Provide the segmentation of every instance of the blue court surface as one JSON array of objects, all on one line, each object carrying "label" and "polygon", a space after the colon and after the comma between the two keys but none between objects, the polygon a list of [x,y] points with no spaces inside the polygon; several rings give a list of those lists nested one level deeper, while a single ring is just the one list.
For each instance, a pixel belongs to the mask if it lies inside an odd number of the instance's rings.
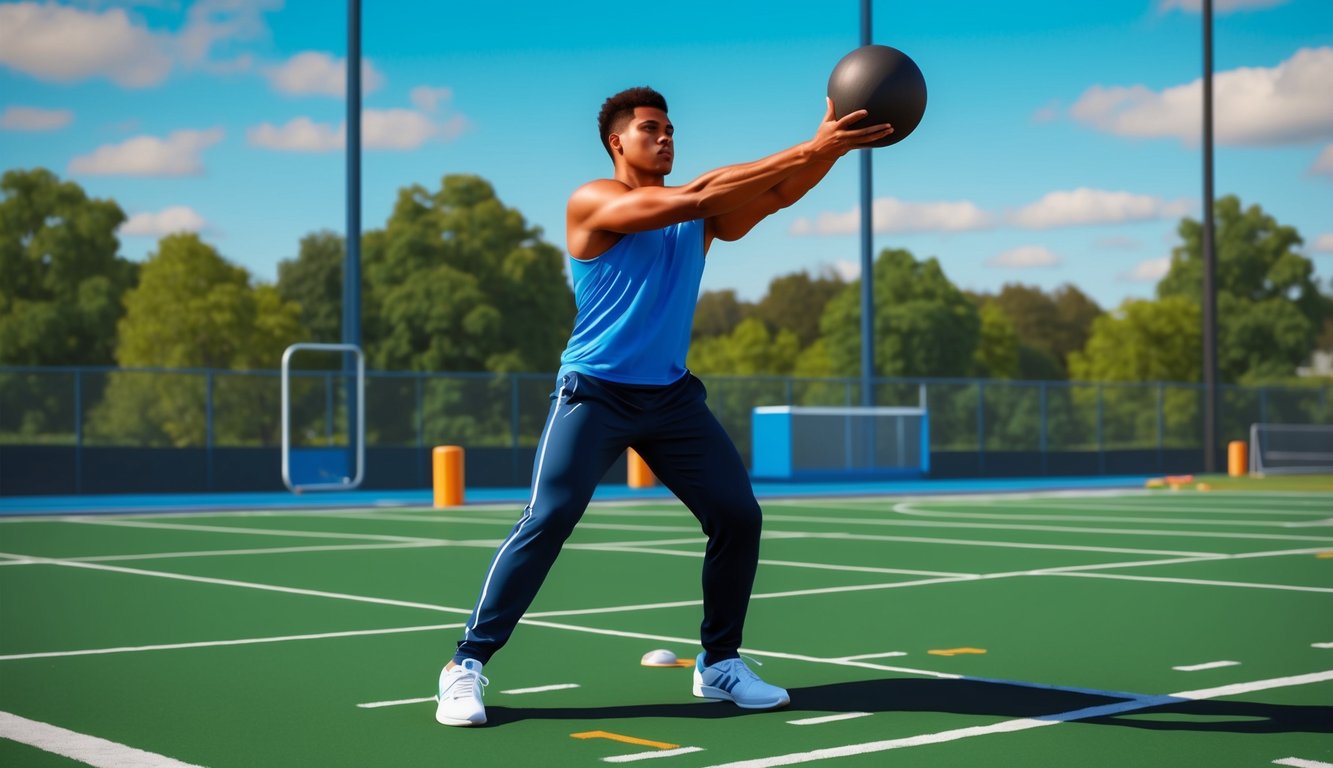
[{"label": "blue court surface", "polygon": [[[294,493],[282,492],[165,494],[130,494],[0,497],[0,515],[85,514],[160,511],[210,511],[284,506],[311,508],[430,506],[433,494],[427,489],[407,490],[371,490]],[[1051,490],[1143,488],[1148,476],[1094,476],[1090,477],[996,478],[941,480],[896,480],[888,482],[802,483],[754,482],[754,492],[759,499],[875,495],[918,495],[1013,492]],[[468,488],[465,500],[468,504],[524,504],[530,491],[524,487],[503,488]],[[671,492],[660,486],[634,490],[625,485],[600,485],[593,501],[611,501],[673,498]]]}]

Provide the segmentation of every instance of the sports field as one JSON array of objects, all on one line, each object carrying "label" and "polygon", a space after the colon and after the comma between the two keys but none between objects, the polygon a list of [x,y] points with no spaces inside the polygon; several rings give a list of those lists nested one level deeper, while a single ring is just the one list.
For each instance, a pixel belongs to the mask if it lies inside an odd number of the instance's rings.
[{"label": "sports field", "polygon": [[690,669],[640,667],[643,653],[664,647],[687,659],[696,653],[702,537],[691,515],[671,500],[592,505],[511,644],[487,667],[489,726],[448,728],[433,722],[435,680],[471,607],[486,564],[522,505],[118,515],[10,517],[0,523],[0,766],[588,766],[646,761],[655,768],[715,766],[1333,766],[1333,492],[1129,491],[906,498],[889,496],[765,501],[765,541],[744,650],[766,679],[791,689],[791,707],[759,714],[692,698]]}]

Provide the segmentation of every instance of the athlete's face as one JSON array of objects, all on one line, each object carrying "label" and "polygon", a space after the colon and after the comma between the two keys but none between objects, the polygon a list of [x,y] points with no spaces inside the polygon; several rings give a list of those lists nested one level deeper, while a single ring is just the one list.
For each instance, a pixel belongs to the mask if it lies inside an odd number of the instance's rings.
[{"label": "athlete's face", "polygon": [[633,117],[622,131],[610,137],[614,149],[618,148],[624,159],[634,167],[666,175],[671,171],[674,158],[674,128],[664,111],[649,107],[636,107]]}]

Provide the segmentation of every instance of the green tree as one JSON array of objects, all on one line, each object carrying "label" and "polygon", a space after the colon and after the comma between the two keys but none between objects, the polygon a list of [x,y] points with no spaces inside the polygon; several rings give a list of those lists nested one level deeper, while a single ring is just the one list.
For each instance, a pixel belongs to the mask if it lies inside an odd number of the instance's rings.
[{"label": "green tree", "polygon": [[[1288,376],[1309,357],[1325,318],[1326,305],[1315,280],[1313,263],[1296,250],[1304,241],[1293,227],[1282,225],[1256,204],[1244,209],[1238,197],[1231,195],[1220,198],[1215,205],[1216,271],[1219,375],[1227,382]],[[1182,243],[1173,249],[1170,271],[1157,285],[1158,297],[1184,297],[1197,305],[1202,299],[1202,223],[1187,218],[1177,227]]]},{"label": "green tree", "polygon": [[1200,375],[1201,311],[1196,303],[1184,297],[1174,296],[1155,301],[1143,300],[1126,300],[1116,312],[1103,315],[1093,322],[1092,333],[1085,350],[1070,354],[1070,371],[1073,378],[1086,381],[1115,381],[1138,382],[1163,381],[1197,382]]},{"label": "green tree", "polygon": [[[874,271],[874,298],[876,315],[874,321],[876,374],[883,376],[967,376],[973,372],[973,356],[979,340],[980,322],[976,306],[947,277],[934,257],[918,262],[908,250],[886,249],[879,254]],[[828,305],[820,323],[829,358],[837,375],[855,376],[860,370],[860,280],[848,284]]]},{"label": "green tree", "polygon": [[1011,379],[1018,375],[1020,362],[1019,350],[1020,346],[1018,335],[1012,323],[1002,310],[993,302],[982,303],[979,311],[980,327],[980,342],[975,350],[974,362],[977,374],[988,377]]},{"label": "green tree", "polygon": [[845,283],[836,273],[829,271],[818,277],[812,277],[807,271],[776,277],[769,284],[767,294],[756,304],[754,314],[764,322],[772,332],[787,330],[793,332],[802,348],[810,346],[820,335],[820,320],[829,301],[844,289]]},{"label": "green tree", "polygon": [[1084,348],[1094,319],[1104,312],[1098,305],[1073,285],[1062,285],[1049,295],[1037,286],[1008,283],[996,295],[979,297],[982,302],[993,302],[1011,322],[1017,334],[1020,346],[1017,377],[1027,379],[1067,378],[1068,354]]},{"label": "green tree", "polygon": [[717,291],[706,291],[701,293],[696,304],[692,328],[692,338],[696,339],[725,336],[733,332],[739,324],[753,313],[754,305],[739,300],[735,290],[728,289]]},{"label": "green tree", "polygon": [[88,198],[79,184],[61,181],[47,169],[8,170],[0,181],[0,364],[45,365],[105,365],[113,361],[116,323],[123,313],[121,296],[135,281],[135,265],[120,256],[116,229],[126,220],[123,212],[114,201]]},{"label": "green tree", "polygon": [[575,316],[573,296],[565,276],[561,250],[543,240],[541,228],[529,226],[519,212],[503,205],[488,182],[476,176],[451,175],[443,178],[440,190],[432,193],[417,185],[402,190],[385,229],[368,233],[363,245],[366,285],[365,334],[368,362],[376,368],[430,371],[488,371],[501,372],[554,370]]},{"label": "green tree", "polygon": [[[306,334],[299,324],[299,305],[284,301],[272,285],[253,286],[246,270],[230,263],[193,233],[164,237],[142,267],[139,284],[125,294],[126,315],[120,322],[117,361],[123,368],[139,367],[233,369],[277,368],[284,348]],[[129,371],[112,374],[103,402],[92,412],[91,438],[150,445],[198,446],[206,440],[207,375],[190,371],[151,374]],[[227,389],[231,396],[214,400],[219,420],[214,434],[241,441],[272,443],[280,425],[276,386]]]},{"label": "green tree", "polygon": [[712,375],[776,375],[791,373],[801,348],[794,332],[784,329],[771,334],[761,320],[753,317],[741,322],[732,333],[726,336],[704,338],[693,343],[689,354],[688,367],[697,373]]},{"label": "green tree", "polygon": [[299,304],[301,308],[301,322],[310,332],[309,342],[337,343],[341,338],[342,294],[343,265],[345,256],[344,238],[337,233],[326,230],[306,235],[301,239],[298,255],[295,259],[281,261],[278,266],[278,291],[283,300]]}]

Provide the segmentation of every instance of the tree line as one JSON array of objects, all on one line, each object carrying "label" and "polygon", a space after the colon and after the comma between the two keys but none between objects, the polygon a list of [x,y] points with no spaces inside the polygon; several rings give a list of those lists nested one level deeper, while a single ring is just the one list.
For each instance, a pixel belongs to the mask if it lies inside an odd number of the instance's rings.
[{"label": "tree line", "polygon": [[[273,369],[286,345],[299,341],[336,341],[340,339],[343,237],[327,230],[303,236],[293,257],[279,263],[277,283],[260,282],[196,233],[166,235],[142,263],[121,256],[116,230],[127,218],[115,201],[89,198],[81,187],[44,169],[10,170],[0,178],[0,365]],[[448,175],[434,191],[418,185],[402,188],[385,226],[363,234],[363,344],[372,370],[538,372],[555,370],[575,312],[561,249],[498,198],[491,184],[476,176]],[[1169,270],[1150,299],[1134,299],[1106,310],[1072,284],[1050,290],[1010,283],[995,293],[967,293],[952,283],[937,259],[890,247],[879,252],[874,267],[876,374],[880,376],[1113,381],[1198,381],[1201,377],[1202,224],[1186,217],[1179,224]],[[1322,291],[1299,232],[1233,195],[1216,201],[1216,232],[1219,370],[1223,382],[1254,383],[1288,379],[1315,349],[1333,350],[1333,295]],[[774,278],[759,301],[745,302],[733,290],[705,292],[699,299],[689,366],[699,374],[778,374],[817,377],[857,377],[860,364],[860,287],[832,272],[800,272]]]}]

